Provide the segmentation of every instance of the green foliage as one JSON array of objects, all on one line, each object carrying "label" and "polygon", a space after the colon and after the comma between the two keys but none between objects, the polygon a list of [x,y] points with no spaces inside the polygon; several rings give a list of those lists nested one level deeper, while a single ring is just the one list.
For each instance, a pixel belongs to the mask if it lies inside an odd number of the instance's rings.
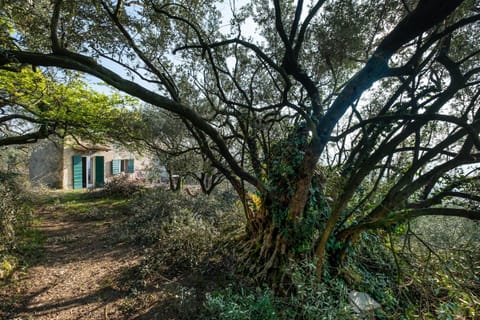
[{"label": "green foliage", "polygon": [[328,215],[329,209],[319,177],[314,176],[311,182],[308,193],[308,200],[301,221],[292,221],[289,216],[288,204],[295,192],[298,179],[298,168],[302,163],[304,155],[303,149],[304,145],[308,143],[309,137],[305,128],[301,127],[295,129],[285,141],[281,141],[272,148],[272,159],[275,159],[269,165],[268,174],[265,179],[268,187],[269,194],[274,196],[268,200],[272,202],[267,209],[273,213],[273,220],[275,224],[293,244],[292,248],[297,253],[310,253],[313,247],[313,240],[325,222]]},{"label": "green foliage", "polygon": [[13,272],[18,264],[18,260],[15,256],[6,254],[0,254],[0,284],[3,279],[7,279]]},{"label": "green foliage", "polygon": [[[479,295],[480,281],[478,270],[480,259],[477,239],[479,234],[474,224],[454,218],[439,219],[431,217],[421,218],[410,225],[400,226],[394,234],[369,232],[363,233],[357,245],[352,250],[345,266],[339,270],[341,277],[347,281],[350,289],[366,292],[379,302],[383,309],[375,315],[380,319],[473,319],[479,315],[480,296]],[[337,278],[328,278],[333,281]]]},{"label": "green foliage", "polygon": [[33,263],[44,255],[43,249],[45,241],[45,235],[40,231],[32,228],[30,225],[29,228],[25,228],[18,232],[18,236],[17,245],[15,253],[21,257],[22,266],[26,267],[30,264]]},{"label": "green foliage", "polygon": [[174,220],[169,224],[164,226],[163,231],[159,232],[159,240],[151,249],[146,251],[146,257],[143,262],[141,270],[141,274],[144,279],[154,278],[157,273],[162,270],[168,276],[176,276],[184,272],[197,269],[206,259],[211,256],[219,236],[218,230],[217,230],[204,221],[188,217]]},{"label": "green foliage", "polygon": [[348,289],[346,283],[340,279],[334,278],[319,282],[315,272],[316,266],[314,262],[306,260],[299,264],[295,263],[291,263],[289,272],[292,276],[292,281],[295,293],[288,297],[288,301],[291,309],[295,311],[295,318],[306,319],[349,319],[354,318],[352,311],[346,299]]},{"label": "green foliage", "polygon": [[241,288],[240,290],[235,290],[230,287],[227,289],[209,294],[207,294],[205,306],[204,317],[209,319],[222,320],[272,320],[279,319],[274,303],[275,303],[275,298],[269,289],[251,291],[247,291]]},{"label": "green foliage", "polygon": [[[410,289],[409,296],[419,296],[424,303],[412,302],[422,313],[431,314],[434,319],[452,319],[462,317],[475,319],[480,313],[480,248],[479,244],[480,234],[479,224],[465,219],[450,217],[423,217],[413,221],[406,231],[405,238],[401,239],[405,247],[402,257],[405,262],[404,271],[405,282],[413,281],[414,285]],[[414,314],[413,308],[410,308],[409,313]]]},{"label": "green foliage", "polygon": [[0,172],[9,173],[19,173],[26,174],[28,169],[29,153],[29,146],[14,146],[0,147]]},{"label": "green foliage", "polygon": [[11,174],[0,173],[0,254],[11,251],[16,248],[16,239],[18,230],[26,228],[29,224],[31,220],[31,212],[26,201],[26,195],[25,182],[21,176],[10,173]]},{"label": "green foliage", "polygon": [[27,184],[23,176],[17,174],[0,172],[0,280],[6,280],[17,267],[27,265],[33,261],[41,255],[44,241],[43,237],[40,232],[31,229],[33,220],[30,204],[32,200]]},{"label": "green foliage", "polygon": [[348,283],[349,289],[354,289],[358,291],[365,292],[374,298],[382,307],[382,313],[377,315],[382,319],[385,319],[385,314],[389,315],[388,319],[396,319],[403,314],[406,307],[405,300],[401,299],[398,292],[396,279],[398,279],[396,266],[394,258],[386,246],[383,237],[375,233],[363,233],[358,244],[350,253],[348,261],[343,268],[339,270],[341,276]]},{"label": "green foliage", "polygon": [[243,224],[243,218],[233,209],[234,201],[230,196],[224,197],[220,194],[208,197],[201,195],[194,198],[181,193],[176,193],[162,189],[149,189],[138,194],[130,206],[130,217],[119,229],[119,234],[121,238],[143,245],[148,248],[141,270],[142,277],[147,278],[154,277],[159,270],[166,269],[167,273],[176,274],[185,270],[197,268],[209,258],[214,256],[227,233],[238,232]]},{"label": "green foliage", "polygon": [[21,132],[39,130],[43,135],[39,138],[44,138],[53,133],[63,137],[70,135],[80,139],[88,139],[94,141],[103,141],[106,135],[113,134],[112,130],[118,119],[129,116],[131,112],[117,107],[134,104],[134,100],[116,95],[107,95],[96,92],[76,76],[66,77],[59,80],[40,72],[27,68],[16,71],[0,70],[0,111],[15,117],[11,120],[1,122],[9,128],[4,132],[7,137],[21,135]]},{"label": "green foliage", "polygon": [[285,297],[275,296],[270,289],[253,288],[241,286],[230,287],[206,295],[204,318],[213,319],[298,319],[312,320],[329,319],[350,319],[354,318],[352,311],[346,300],[347,286],[341,281],[335,280],[319,282],[315,275],[315,263],[305,262],[300,265],[292,263],[289,272],[292,276],[292,282],[295,287],[295,294]]}]

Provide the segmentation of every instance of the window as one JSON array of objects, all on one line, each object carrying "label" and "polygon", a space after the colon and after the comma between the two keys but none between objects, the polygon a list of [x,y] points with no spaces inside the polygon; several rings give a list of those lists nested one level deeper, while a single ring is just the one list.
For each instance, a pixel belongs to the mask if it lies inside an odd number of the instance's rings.
[{"label": "window", "polygon": [[121,172],[128,173],[133,173],[134,171],[134,159],[115,159],[113,160],[112,161],[112,175],[120,174]]}]

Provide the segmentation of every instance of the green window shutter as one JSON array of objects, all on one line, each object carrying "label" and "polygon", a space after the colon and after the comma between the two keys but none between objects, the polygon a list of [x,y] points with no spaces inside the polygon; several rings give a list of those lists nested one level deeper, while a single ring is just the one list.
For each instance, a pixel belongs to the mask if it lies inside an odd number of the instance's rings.
[{"label": "green window shutter", "polygon": [[127,172],[130,173],[134,173],[134,159],[128,159]]},{"label": "green window shutter", "polygon": [[115,175],[120,173],[120,161],[122,160],[112,160],[112,175]]},{"label": "green window shutter", "polygon": [[95,158],[95,185],[96,187],[100,187],[104,186],[104,176],[105,172],[104,167],[104,157],[102,156],[98,156],[96,157]]},{"label": "green window shutter", "polygon": [[72,169],[73,185],[73,189],[82,189],[83,187],[83,182],[82,184],[83,178],[82,158],[83,157],[79,155],[75,155],[73,156],[72,157]]}]

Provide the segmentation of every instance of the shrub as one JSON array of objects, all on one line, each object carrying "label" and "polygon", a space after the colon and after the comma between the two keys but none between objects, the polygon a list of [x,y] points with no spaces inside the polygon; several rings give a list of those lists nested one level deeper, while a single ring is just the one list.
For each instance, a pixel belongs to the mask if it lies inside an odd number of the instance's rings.
[{"label": "shrub", "polygon": [[192,216],[177,216],[172,219],[170,223],[164,225],[160,230],[158,240],[149,252],[144,261],[144,265],[142,271],[145,277],[151,276],[151,272],[157,272],[160,267],[167,267],[166,275],[175,276],[187,270],[192,270],[201,264],[211,253],[218,237],[218,231],[210,224],[206,221]]},{"label": "shrub", "polygon": [[159,189],[148,189],[137,195],[130,205],[130,216],[128,220],[118,231],[120,237],[124,240],[128,240],[147,247],[147,251],[141,270],[142,277],[147,278],[153,275],[161,269],[169,275],[175,275],[188,269],[195,269],[210,257],[218,253],[219,244],[222,240],[226,230],[232,231],[241,228],[243,220],[233,208],[233,201],[229,203],[223,198],[212,195],[208,196],[202,195],[193,198],[184,194],[158,188]]},{"label": "shrub", "polygon": [[315,275],[315,264],[305,262],[301,265],[292,263],[289,270],[295,287],[295,294],[284,297],[275,296],[270,289],[266,288],[236,287],[230,286],[225,289],[213,292],[206,295],[203,318],[208,319],[228,320],[273,319],[302,319],[306,320],[329,319],[333,320],[342,319],[354,319],[355,317],[351,308],[346,301],[347,289],[344,282],[335,280],[319,282]]},{"label": "shrub", "polygon": [[347,285],[343,280],[338,277],[333,278],[326,274],[320,282],[315,274],[316,264],[312,261],[306,260],[299,264],[292,262],[289,267],[289,273],[292,278],[292,282],[295,287],[294,292],[290,297],[282,298],[285,300],[285,304],[289,306],[289,310],[284,310],[284,319],[289,319],[293,318],[298,319],[312,320],[317,319],[353,319],[354,317],[352,310],[347,300],[347,294],[348,290]]},{"label": "shrub", "polygon": [[409,287],[409,296],[416,298],[415,307],[410,306],[408,312],[414,316],[421,314],[429,315],[433,318],[440,319],[448,319],[477,318],[480,313],[480,226],[478,222],[456,217],[421,217],[411,223],[404,238],[405,249],[400,256],[405,263],[403,274],[406,282],[410,281],[414,284]]},{"label": "shrub", "polygon": [[[235,245],[234,240],[244,229],[244,217],[238,200],[227,191],[218,190],[215,194],[208,196],[200,195],[194,198],[183,194],[160,189],[149,189],[136,195],[130,206],[130,216],[124,225],[118,230],[121,238],[146,246],[145,256],[136,276],[136,286],[144,286],[148,280],[154,280],[159,273],[170,278],[189,270],[190,274],[198,270],[204,275],[213,268],[217,278],[219,272],[231,271],[235,260],[226,253],[235,251],[230,249]],[[249,283],[249,279],[236,278],[236,285],[209,293],[205,296],[204,311],[200,318],[209,319],[351,319],[351,310],[346,302],[346,284],[333,280],[319,283],[314,274],[314,263],[305,263],[301,266],[292,265],[290,272],[296,287],[294,296],[277,297],[267,288],[256,288],[242,283]],[[216,269],[219,262],[221,270]]]},{"label": "shrub", "polygon": [[18,229],[26,227],[30,221],[31,217],[31,212],[28,206],[27,207],[25,182],[20,175],[0,173],[0,254],[3,252],[9,251],[15,248],[16,233]]},{"label": "shrub", "polygon": [[137,181],[130,180],[128,175],[116,175],[109,181],[105,185],[103,189],[95,190],[87,194],[88,197],[101,198],[106,197],[110,197],[131,198],[143,188]]},{"label": "shrub", "polygon": [[382,309],[376,316],[380,319],[417,319],[468,319],[478,317],[480,301],[480,283],[479,272],[480,259],[478,241],[479,228],[473,222],[458,218],[425,217],[404,225],[399,225],[397,229],[380,232],[367,232],[362,235],[358,244],[350,255],[348,263],[341,271],[342,278],[349,279],[349,288],[368,293],[382,305]]},{"label": "shrub", "polygon": [[269,289],[250,291],[241,288],[237,291],[233,290],[231,286],[226,289],[209,294],[206,297],[205,308],[203,316],[205,319],[224,320],[272,320],[279,319],[275,306],[276,299]]},{"label": "shrub", "polygon": [[27,228],[31,221],[31,211],[28,205],[26,187],[26,182],[20,175],[9,173],[0,173],[0,280],[8,277],[15,268],[18,262],[16,257],[12,253],[19,245],[20,239],[19,235]]},{"label": "shrub", "polygon": [[17,265],[18,261],[18,259],[14,256],[6,254],[0,254],[0,280],[2,280],[9,277],[12,273]]},{"label": "shrub", "polygon": [[[451,319],[474,318],[478,316],[480,284],[479,274],[480,256],[478,225],[469,221],[429,217],[389,230],[363,233],[355,246],[349,249],[349,256],[340,270],[330,270],[326,265],[321,283],[315,276],[315,262],[308,257],[300,264],[292,262],[288,270],[293,288],[289,297],[276,297],[270,290],[249,285],[250,280],[236,275],[235,284],[209,293],[205,296],[203,319],[353,319],[355,315],[347,300],[347,290],[356,290],[367,293],[383,306],[373,316],[377,319]],[[217,193],[209,197],[199,195],[195,198],[161,189],[153,189],[138,193],[132,203],[129,219],[121,229],[121,234],[124,238],[144,245],[147,249],[138,279],[152,279],[160,272],[168,276],[176,276],[180,273],[200,271],[205,275],[206,266],[212,267],[212,261],[227,261],[229,257],[225,252],[234,252],[234,236],[243,231],[244,218],[237,200],[227,193]]]}]

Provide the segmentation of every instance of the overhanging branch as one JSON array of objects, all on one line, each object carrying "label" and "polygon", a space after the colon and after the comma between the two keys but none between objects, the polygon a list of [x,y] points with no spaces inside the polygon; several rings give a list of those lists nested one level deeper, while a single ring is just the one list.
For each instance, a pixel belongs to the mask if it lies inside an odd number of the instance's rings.
[{"label": "overhanging branch", "polygon": [[60,53],[46,54],[31,52],[11,50],[0,51],[0,64],[21,63],[47,67],[51,66],[83,72],[99,78],[108,84],[126,93],[136,97],[146,102],[176,114],[183,118],[187,119],[195,126],[209,136],[209,137],[217,146],[221,154],[225,159],[235,174],[257,187],[262,188],[262,183],[256,178],[241,168],[231,154],[227,146],[217,130],[208,123],[197,113],[192,109],[185,105],[153,92],[132,81],[126,80],[110,70],[100,65],[90,58],[85,56],[64,50]]}]

